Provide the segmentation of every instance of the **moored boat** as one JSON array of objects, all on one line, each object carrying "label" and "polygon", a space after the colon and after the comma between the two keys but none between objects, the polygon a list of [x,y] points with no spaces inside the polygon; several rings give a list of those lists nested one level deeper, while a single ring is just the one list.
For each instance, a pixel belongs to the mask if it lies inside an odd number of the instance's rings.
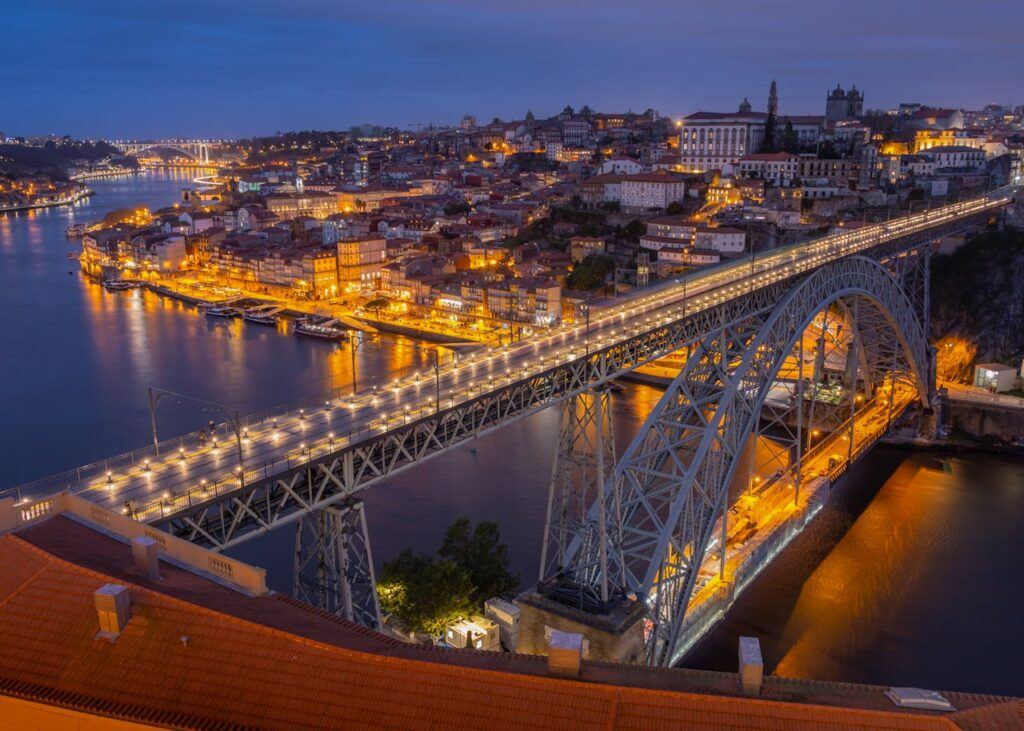
[{"label": "moored boat", "polygon": [[337,320],[318,316],[308,316],[297,321],[294,331],[296,335],[311,337],[327,340],[341,340],[345,335],[345,330],[337,326]]},{"label": "moored boat", "polygon": [[85,223],[76,223],[66,227],[65,231],[67,238],[78,238],[84,235],[89,230],[89,225]]},{"label": "moored boat", "polygon": [[215,317],[232,318],[237,316],[240,312],[237,308],[226,305],[213,305],[205,308],[205,314],[208,316]]},{"label": "moored boat", "polygon": [[265,305],[247,309],[243,313],[243,319],[250,322],[263,325],[276,326],[278,322],[278,315],[284,308],[272,305]]},{"label": "moored boat", "polygon": [[102,286],[109,291],[122,291],[134,288],[137,285],[133,282],[118,279],[116,280],[106,280],[102,282]]}]

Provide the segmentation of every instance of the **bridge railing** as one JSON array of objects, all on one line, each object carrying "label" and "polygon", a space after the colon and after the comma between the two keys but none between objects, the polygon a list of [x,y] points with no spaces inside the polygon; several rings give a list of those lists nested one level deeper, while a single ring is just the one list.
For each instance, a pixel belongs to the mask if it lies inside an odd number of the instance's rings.
[{"label": "bridge railing", "polygon": [[[320,439],[255,465],[251,464],[211,483],[201,483],[185,491],[165,496],[142,505],[126,505],[126,511],[140,521],[151,521],[171,516],[182,510],[193,507],[223,495],[240,490],[247,485],[279,475],[337,453],[394,429],[437,414],[436,406],[431,402],[418,408],[405,410],[400,418],[383,417],[370,421],[363,427]],[[489,387],[467,387],[448,394],[443,400],[451,404],[477,396],[487,391]],[[272,421],[269,417],[261,423]]]},{"label": "bridge railing", "polygon": [[[225,447],[233,446],[236,435],[230,421],[216,423],[214,432],[204,439],[198,430],[169,438],[88,464],[16,485],[0,489],[0,497],[12,497],[19,501],[39,498],[62,491],[76,492],[99,480],[105,479],[109,473],[123,473],[148,461],[156,461],[179,451],[194,452],[210,446],[210,442],[217,441]],[[326,405],[343,408],[333,402],[344,403],[385,392],[388,387],[411,376],[426,377],[423,365],[412,364],[378,377],[360,378],[360,390],[354,392],[348,387],[335,387],[320,397],[280,404],[240,415],[237,420],[239,433],[269,426],[275,421],[299,417],[304,410],[317,409]],[[444,400],[456,397],[472,388],[448,393]],[[377,422],[371,422],[371,430],[378,427]],[[443,363],[442,374],[449,364]],[[380,419],[380,424],[386,423],[388,419]],[[390,423],[393,427],[397,421],[391,419]]]},{"label": "bridge railing", "polygon": [[[405,424],[434,415],[437,411],[433,398],[426,403],[406,410],[398,418],[385,416],[369,421],[363,426],[312,442],[306,448],[292,450],[278,457],[255,464],[243,464],[243,471],[236,470],[215,481],[196,485],[183,492],[161,498],[141,506],[124,506],[141,520],[150,520],[172,514],[176,510],[195,505],[334,453]],[[224,450],[236,449],[236,433],[228,423],[220,423],[215,437],[204,441],[196,431],[70,470],[1,490],[0,497],[12,497],[19,502],[63,491],[78,492],[108,484],[112,485],[125,473],[183,450],[187,453],[213,448],[214,443]],[[276,420],[301,419],[303,410],[330,406],[333,410],[344,411],[353,396],[350,391],[346,402],[340,394],[329,400],[319,399],[292,405],[281,405],[249,414],[239,419],[239,434],[272,426]],[[499,385],[514,381],[512,374],[501,378],[493,378],[445,393],[442,397],[442,408],[479,396]],[[360,396],[386,393],[376,386],[358,392]],[[432,376],[421,374],[421,380],[430,380]]]}]

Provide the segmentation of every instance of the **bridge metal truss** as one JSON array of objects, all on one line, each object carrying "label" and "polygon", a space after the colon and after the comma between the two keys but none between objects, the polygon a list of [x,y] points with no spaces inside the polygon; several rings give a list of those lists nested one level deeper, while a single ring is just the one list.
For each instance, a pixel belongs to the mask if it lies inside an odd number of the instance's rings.
[{"label": "bridge metal truss", "polygon": [[154,142],[136,143],[132,142],[115,144],[121,151],[127,154],[136,154],[147,150],[160,149],[169,149],[190,156],[200,163],[210,163],[210,143],[203,141],[156,141]]},{"label": "bridge metal truss", "polygon": [[307,463],[205,501],[197,498],[186,508],[150,521],[175,535],[215,549],[228,548],[298,519],[302,515],[326,507],[448,450],[589,389],[693,343],[726,324],[772,309],[800,274],[673,321],[646,329],[612,345],[599,346],[528,378],[499,385],[487,393],[353,444],[346,445],[331,454],[315,456]]},{"label": "bridge metal truss", "polygon": [[342,502],[303,516],[296,523],[295,558],[293,572],[293,596],[319,608],[371,628],[379,629],[381,625],[380,609],[376,590],[373,564],[363,502],[356,498],[348,498]]},{"label": "bridge metal truss", "polygon": [[[677,609],[693,589],[693,555],[704,555],[710,521],[722,507],[721,479],[730,471],[739,437],[735,426],[750,422],[750,414],[760,410],[760,401],[751,398],[769,370],[763,357],[747,363],[748,347],[771,316],[809,281],[821,281],[819,271],[798,274],[714,305],[654,326],[621,333],[614,344],[595,343],[568,360],[520,381],[514,376],[475,398],[440,409],[437,413],[311,458],[307,463],[211,498],[189,495],[187,507],[149,521],[175,535],[219,551],[296,521],[316,538],[306,544],[298,540],[297,560],[308,575],[309,566],[341,565],[331,533],[339,526],[358,532],[369,553],[364,516],[358,509],[359,525],[351,523],[355,512],[321,518],[318,513],[393,475],[519,419],[568,399],[575,403],[582,394],[644,364],[685,348],[691,353],[685,370],[672,386],[673,399],[685,392],[692,408],[684,415],[667,395],[645,425],[645,432],[660,433],[667,444],[670,433],[706,454],[713,445],[680,435],[689,426],[707,429],[713,422],[722,432],[712,447],[720,456],[707,461],[699,476],[685,474],[683,462],[673,459],[675,485],[664,492],[639,480],[639,464],[651,461],[650,448],[633,445],[604,486],[605,501],[591,501],[592,518],[604,511],[602,520],[576,530],[565,554],[551,550],[549,524],[547,563],[556,557],[567,573],[594,587],[594,596],[601,598],[612,592],[635,591],[657,598],[658,641],[652,644],[652,661],[664,661],[678,636],[682,613]],[[962,219],[879,247],[877,255],[895,260],[896,254],[972,223]],[[318,605],[347,611],[339,581],[330,592],[309,591],[314,582],[295,587]],[[671,512],[656,536],[641,518],[657,504]],[[850,258],[827,265],[828,272],[850,267],[851,278],[871,260]],[[670,545],[677,551],[659,574],[651,553],[666,556]],[[374,612],[352,604],[353,617],[372,625]],[[602,411],[593,423],[607,423],[606,393],[596,401]],[[878,263],[870,271],[874,279],[899,284],[893,276],[881,277]],[[580,497],[559,492],[555,503]],[[338,578],[349,576],[341,568],[327,572]],[[887,358],[879,349],[879,367]],[[661,477],[648,469],[648,479]]]},{"label": "bridge metal truss", "polygon": [[[616,458],[611,418],[609,389],[604,385],[568,398],[561,404],[559,445],[555,455],[549,492],[540,564],[540,576],[548,594],[563,594],[563,600],[574,603],[580,608],[599,612],[606,608],[609,598],[609,584],[607,578],[607,538],[608,516],[599,513],[605,504],[597,498],[604,493],[606,484],[613,476]],[[597,562],[586,567],[576,564],[574,576],[565,576],[569,546],[575,538],[581,540],[583,554],[594,556]],[[599,514],[592,520],[589,512],[596,504]],[[594,590],[581,592],[580,587]],[[566,579],[566,585],[558,585]]]},{"label": "bridge metal truss", "polygon": [[[751,434],[755,434],[764,401],[784,362],[794,351],[807,327],[818,314],[833,307],[856,311],[857,359],[866,364],[865,380],[874,385],[886,373],[913,382],[925,404],[929,396],[920,364],[926,362],[927,344],[924,327],[899,279],[877,261],[857,256],[827,264],[805,277],[769,306],[751,309],[735,318],[724,318],[694,342],[684,368],[665,393],[619,461],[605,491],[603,508],[592,507],[590,519],[596,523],[601,513],[617,516],[617,524],[607,532],[607,582],[647,603],[653,627],[647,644],[649,664],[671,665],[683,640],[686,609],[716,525],[724,527],[729,486]],[[578,540],[569,548],[569,567],[591,567],[600,561],[593,548]],[[574,576],[587,576],[587,571],[573,571]]]}]

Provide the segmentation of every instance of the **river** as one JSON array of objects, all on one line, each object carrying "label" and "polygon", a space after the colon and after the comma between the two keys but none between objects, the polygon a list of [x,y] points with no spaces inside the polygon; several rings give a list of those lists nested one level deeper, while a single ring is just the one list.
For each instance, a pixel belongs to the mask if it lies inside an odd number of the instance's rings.
[{"label": "river", "polygon": [[[685,659],[686,666],[735,670],[737,636],[752,633],[762,638],[767,670],[792,676],[1024,694],[1016,657],[1024,645],[1024,584],[1017,579],[1024,556],[1024,463],[1009,457],[940,454],[877,449],[840,480],[832,503],[744,594],[722,624]],[[170,389],[246,412],[285,402],[316,398],[352,382],[348,347],[309,341],[239,322],[210,321],[194,309],[146,292],[110,293],[83,278],[66,254],[79,246],[63,236],[68,223],[99,219],[106,211],[142,204],[154,209],[177,202],[192,173],[155,173],[89,183],[97,195],[75,206],[0,216],[0,303],[5,328],[0,343],[2,417],[0,421],[0,486],[12,485],[140,446],[151,438],[147,386]],[[551,408],[378,485],[364,495],[376,565],[407,546],[432,553],[456,516],[497,521],[524,585],[535,581],[551,461],[557,440],[557,413]],[[234,549],[234,555],[267,568],[272,587],[289,591],[294,531],[286,528]],[[402,338],[383,337],[357,352],[360,379],[412,364],[423,355]],[[613,399],[616,442],[623,450],[660,394],[654,388],[631,386]],[[193,406],[160,403],[160,437],[198,428],[210,417]]]}]

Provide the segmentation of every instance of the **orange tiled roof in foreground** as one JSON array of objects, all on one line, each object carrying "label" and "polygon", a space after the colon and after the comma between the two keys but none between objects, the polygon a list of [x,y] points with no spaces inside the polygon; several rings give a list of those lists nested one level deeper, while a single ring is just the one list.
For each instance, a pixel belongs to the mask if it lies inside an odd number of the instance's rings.
[{"label": "orange tiled roof in foreground", "polygon": [[[584,681],[545,677],[543,659],[467,651],[436,651],[411,647],[278,596],[247,597],[162,561],[159,583],[135,574],[128,546],[64,517],[55,517],[0,540],[0,693],[155,725],[184,728],[506,729],[955,729],[957,716],[794,703],[636,687],[640,683],[669,689],[697,680],[711,684],[735,676],[640,669],[585,663]],[[114,643],[94,638],[98,628],[92,593],[110,580],[130,587],[133,615],[125,632]],[[1003,728],[1020,706],[974,696],[974,728]],[[963,709],[971,704],[967,696],[950,698]]]}]

